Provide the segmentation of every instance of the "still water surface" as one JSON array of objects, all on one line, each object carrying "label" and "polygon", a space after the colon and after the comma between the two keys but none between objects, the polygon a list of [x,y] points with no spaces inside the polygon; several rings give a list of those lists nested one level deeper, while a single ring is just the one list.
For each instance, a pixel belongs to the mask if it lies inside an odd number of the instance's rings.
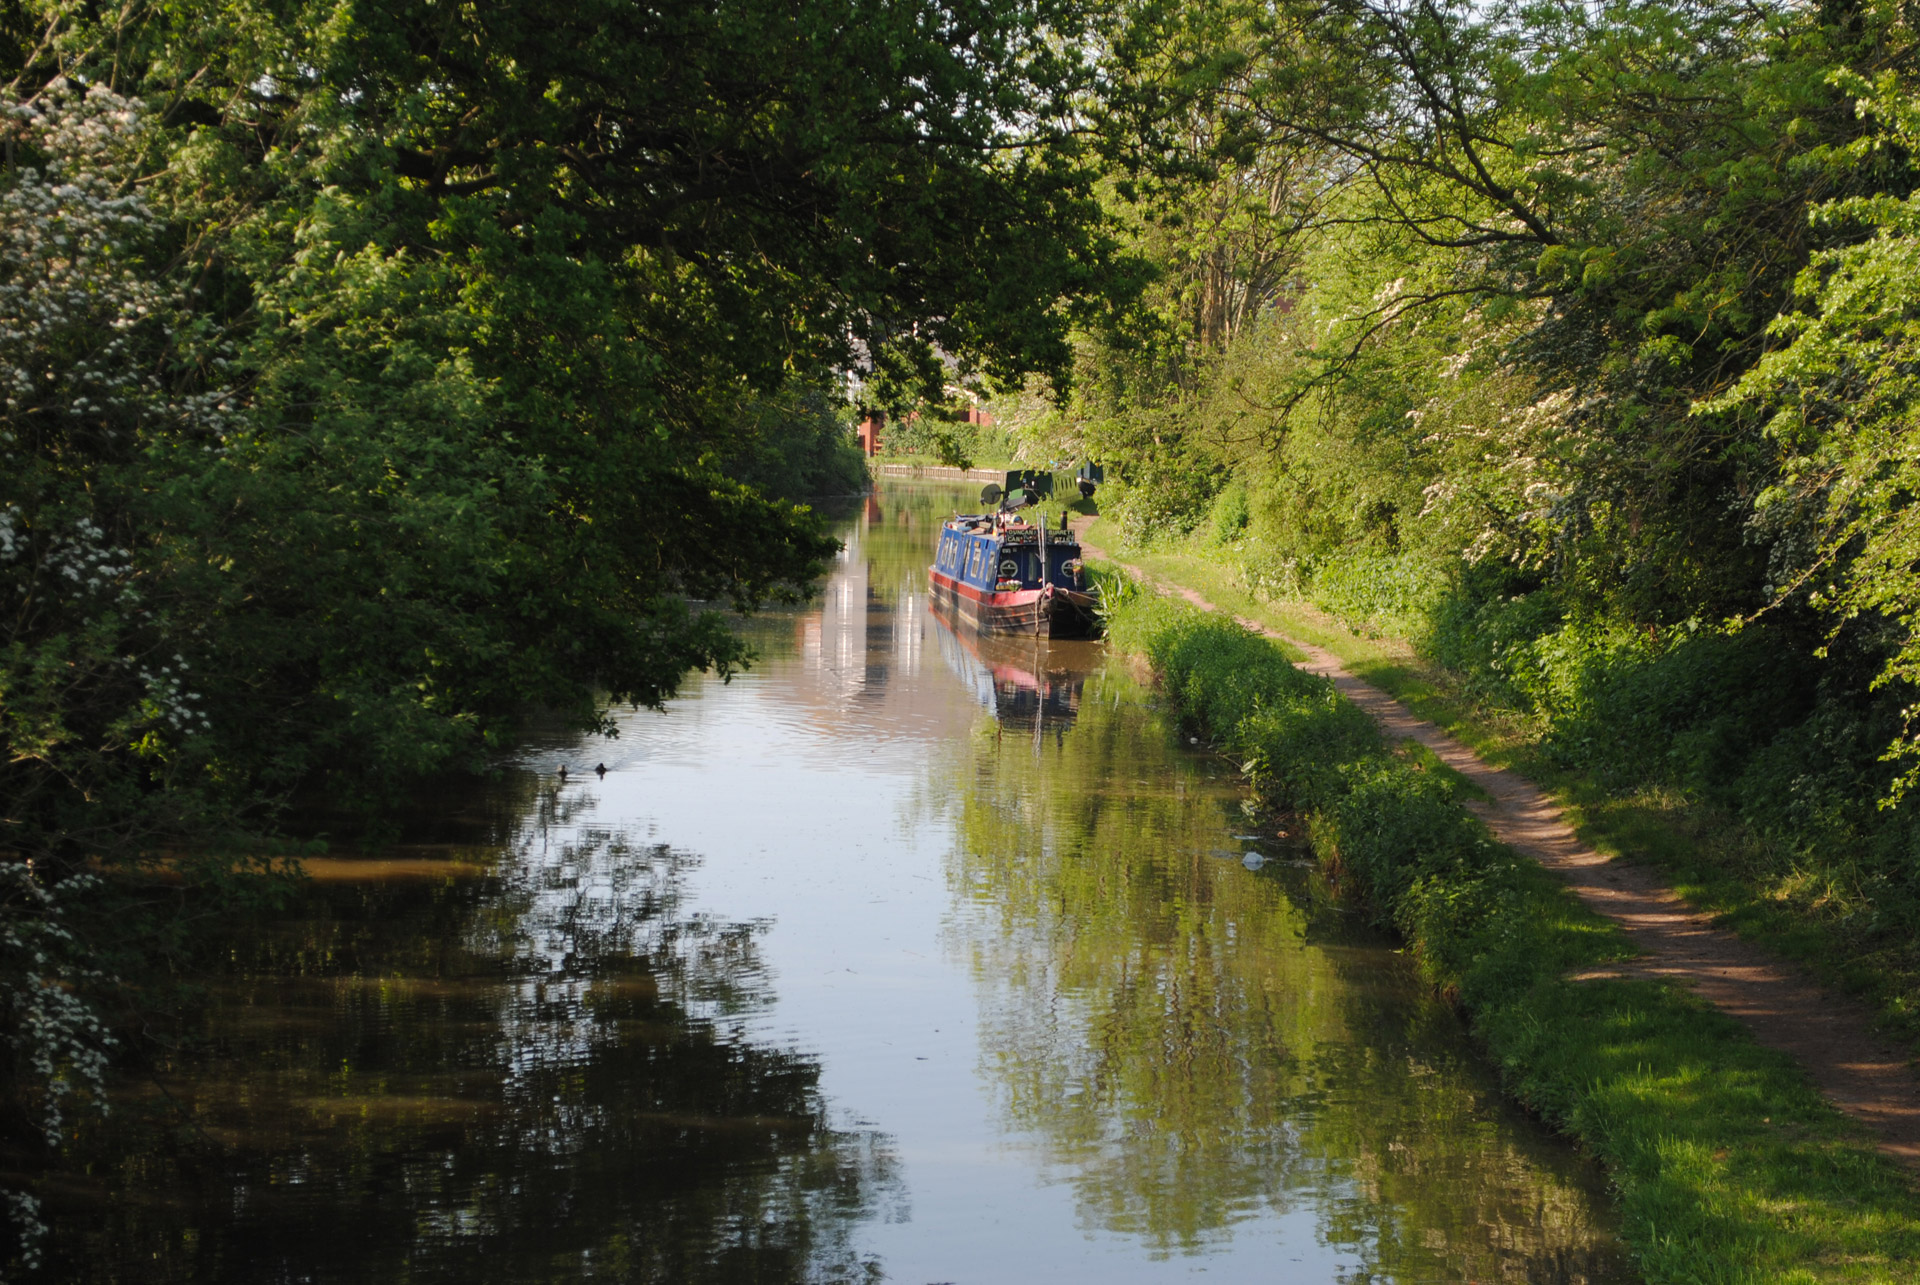
[{"label": "still water surface", "polygon": [[1426,996],[1402,958],[1318,890],[1299,853],[1250,828],[1231,766],[1183,745],[1168,714],[1097,645],[977,639],[928,614],[924,570],[935,527],[959,493],[899,487],[846,522],[847,549],[814,605],[753,623],[764,661],[731,683],[697,682],[666,712],[625,716],[617,740],[559,738],[529,747],[497,788],[440,807],[429,838],[377,859],[322,859],[304,912],[233,944],[231,973],[211,980],[205,1037],[126,1098],[95,1146],[92,1182],[57,1199],[49,1278],[108,1281],[706,1282],[1614,1281],[1631,1280],[1594,1170],[1501,1100],[1449,1011]]}]

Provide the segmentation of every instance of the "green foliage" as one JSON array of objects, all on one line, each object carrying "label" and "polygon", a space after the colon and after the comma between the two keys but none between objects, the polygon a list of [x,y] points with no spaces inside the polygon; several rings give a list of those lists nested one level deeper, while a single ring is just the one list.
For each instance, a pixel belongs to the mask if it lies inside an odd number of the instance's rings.
[{"label": "green foliage", "polygon": [[[1780,466],[1756,501],[1756,521],[1773,539],[1764,593],[1771,605],[1804,604],[1833,614],[1836,634],[1885,621],[1893,635],[1875,684],[1908,693],[1920,675],[1920,580],[1912,500],[1917,481],[1911,447],[1912,417],[1920,389],[1914,377],[1920,294],[1914,282],[1920,259],[1920,201],[1900,190],[1830,200],[1809,212],[1814,233],[1864,229],[1868,236],[1815,254],[1793,287],[1804,309],[1779,313],[1768,326],[1777,346],[1731,389],[1694,407],[1698,417],[1737,416],[1759,427],[1778,454]],[[1850,173],[1881,168],[1887,151],[1910,155],[1920,136],[1920,100],[1909,81],[1889,70],[1871,81],[1855,72],[1836,73],[1834,80],[1858,96],[1861,115],[1883,123],[1885,136],[1862,140],[1843,152]],[[1909,717],[1893,752],[1910,760],[1920,753]],[[1912,766],[1899,783],[1903,792],[1920,772]]]},{"label": "green foliage", "polygon": [[1323,731],[1286,749],[1318,757],[1255,778],[1271,803],[1305,812],[1317,850],[1408,942],[1432,983],[1460,999],[1516,1094],[1606,1163],[1621,1196],[1628,1238],[1648,1281],[1902,1280],[1920,1248],[1920,1228],[1907,1179],[1838,1115],[1785,1059],[1758,1049],[1740,1027],[1675,988],[1612,976],[1605,966],[1631,953],[1624,935],[1588,911],[1550,874],[1495,844],[1460,802],[1455,783],[1414,756],[1388,750],[1363,714],[1341,700],[1321,705],[1305,697],[1324,681],[1299,674],[1277,649],[1234,623],[1161,599],[1140,599],[1120,612],[1115,639],[1148,655],[1187,719],[1238,755],[1258,749],[1265,711],[1285,709],[1284,727],[1311,718]]},{"label": "green foliage", "polygon": [[[1795,947],[1911,1015],[1920,967],[1920,874],[1909,802],[1920,590],[1913,454],[1917,216],[1911,158],[1920,139],[1911,15],[1895,6],[1220,4],[1139,10],[1157,53],[1155,91],[1185,133],[1167,136],[1166,164],[1108,193],[1136,246],[1162,273],[1133,309],[1082,340],[1076,397],[1135,495],[1247,494],[1247,527],[1223,544],[1208,511],[1113,505],[1136,548],[1199,531],[1186,548],[1232,565],[1256,596],[1310,601],[1365,635],[1395,634],[1446,671],[1436,681],[1542,771],[1601,807],[1676,819],[1709,839],[1695,874],[1745,890],[1732,899],[1809,947]],[[1170,301],[1194,298],[1203,281],[1212,298],[1261,300],[1225,329]],[[1275,203],[1216,223],[1196,215],[1264,182]]]},{"label": "green foliage", "polygon": [[924,402],[906,419],[890,421],[883,434],[883,451],[889,455],[928,458],[943,466],[957,468],[990,467],[1011,461],[1014,449],[1008,434],[992,425],[971,422],[964,417],[964,409],[945,403]]},{"label": "green foliage", "polygon": [[1124,602],[1109,612],[1109,635],[1116,647],[1144,654],[1183,709],[1233,754],[1244,760],[1244,770],[1282,806],[1309,812],[1325,806],[1344,789],[1338,766],[1378,748],[1378,736],[1364,714],[1338,696],[1330,682],[1269,661],[1271,645],[1244,630],[1225,628],[1169,598],[1149,598]]},{"label": "green foliage", "polygon": [[1224,486],[1215,497],[1207,522],[1208,532],[1211,542],[1217,545],[1227,545],[1237,540],[1245,530],[1250,519],[1247,491],[1243,483],[1236,480]]},{"label": "green foliage", "polygon": [[[1851,643],[1821,658],[1801,619],[1781,635],[1842,701],[1857,704],[1877,678],[1898,708],[1911,675],[1874,651],[1909,635],[1902,604],[1920,600],[1909,580],[1900,430],[1908,404],[1904,318],[1911,310],[1908,25],[1893,5],[1772,9],[1735,5],[1244,5],[1220,2],[1136,12],[1170,128],[1166,164],[1108,195],[1138,249],[1162,274],[1134,307],[1082,342],[1076,395],[1087,433],[1124,481],[1109,511],[1140,547],[1200,527],[1224,543],[1207,505],[1244,489],[1251,512],[1234,550],[1256,584],[1312,597],[1351,621],[1424,639],[1463,631],[1450,578],[1501,563],[1549,594],[1533,611],[1612,636],[1742,620],[1767,604],[1828,611]],[[1234,301],[1232,325],[1195,299]],[[1790,314],[1796,281],[1810,311]]]},{"label": "green foliage", "polygon": [[[7,335],[6,559],[28,601],[34,576],[75,574],[95,604],[66,622],[42,611],[3,640],[10,744],[8,795],[42,801],[10,819],[10,849],[96,851],[78,817],[137,816],[146,833],[204,834],[208,817],[270,805],[298,788],[378,809],[412,781],[481,764],[534,705],[593,726],[607,700],[659,704],[694,667],[728,672],[748,657],[719,612],[802,591],[831,546],[808,513],[772,497],[854,488],[853,466],[828,389],[858,366],[911,383],[935,348],[998,379],[1066,365],[1065,329],[1114,258],[1090,195],[1096,175],[1072,131],[1073,93],[1088,82],[1073,8],[908,10],[856,0],[799,14],[745,0],[719,8],[446,14],[429,4],[360,10],[142,5],[113,18],[34,4],[7,14],[6,263],[9,322],[67,285],[89,302]],[[152,806],[102,808],[116,781]],[[139,583],[138,623],[106,599]]]},{"label": "green foliage", "polygon": [[1551,592],[1506,594],[1507,577],[1464,576],[1426,617],[1422,650],[1463,678],[1466,691],[1494,706],[1523,710],[1541,719],[1540,746],[1550,760],[1616,793],[1651,787],[1669,788],[1744,820],[1754,833],[1849,887],[1858,887],[1863,862],[1875,867],[1879,916],[1920,927],[1920,878],[1905,865],[1913,825],[1905,811],[1878,808],[1896,774],[1881,758],[1885,744],[1898,733],[1898,713],[1886,700],[1861,700],[1806,663],[1812,643],[1782,622],[1732,631],[1690,622],[1674,629],[1632,628],[1563,616]]},{"label": "green foliage", "polygon": [[1147,592],[1137,580],[1114,568],[1097,563],[1089,563],[1086,568],[1088,582],[1097,598],[1096,610],[1102,622],[1104,633],[1108,633],[1129,616],[1126,609]]},{"label": "green foliage", "polygon": [[[1089,18],[1076,4],[725,3],[664,8],[216,3],[146,0],[104,9],[33,0],[0,9],[0,862],[50,889],[97,868],[121,905],[166,903],[130,880],[156,859],[179,860],[193,913],[239,913],[248,860],[296,803],[362,832],[425,780],[484,768],[536,709],[578,728],[602,725],[610,701],[658,706],[697,668],[729,674],[751,659],[728,614],[803,594],[835,546],[799,498],[860,483],[835,396],[851,374],[925,376],[936,353],[1005,384],[1069,366],[1068,328],[1126,274],[1093,193],[1099,174],[1079,127],[1091,87]],[[99,934],[43,976],[5,955],[11,1081],[46,1048],[76,1048],[33,1014],[39,991],[126,949],[126,978],[158,978],[180,908],[117,917],[102,903]]]},{"label": "green foliage", "polygon": [[863,455],[853,433],[852,409],[820,389],[793,389],[772,397],[751,399],[739,410],[739,435],[728,449],[727,474],[764,494],[791,501],[865,493],[870,483]]},{"label": "green foliage", "polygon": [[1100,494],[1102,513],[1117,524],[1130,545],[1146,548],[1184,537],[1207,521],[1221,477],[1216,467],[1199,457],[1176,459],[1164,455],[1127,473],[1114,469]]},{"label": "green foliage", "polygon": [[1404,633],[1421,626],[1449,589],[1446,570],[1424,554],[1376,554],[1357,552],[1330,554],[1316,561],[1309,572],[1312,598],[1343,618],[1378,629]]}]

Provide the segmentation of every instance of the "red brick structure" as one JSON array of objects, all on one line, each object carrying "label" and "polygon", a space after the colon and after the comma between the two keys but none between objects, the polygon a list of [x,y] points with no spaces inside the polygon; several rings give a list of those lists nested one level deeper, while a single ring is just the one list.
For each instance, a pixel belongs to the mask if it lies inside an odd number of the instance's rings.
[{"label": "red brick structure", "polygon": [[881,434],[885,421],[885,413],[881,411],[869,411],[864,415],[857,428],[857,436],[864,454],[870,458],[879,453],[881,442]]}]

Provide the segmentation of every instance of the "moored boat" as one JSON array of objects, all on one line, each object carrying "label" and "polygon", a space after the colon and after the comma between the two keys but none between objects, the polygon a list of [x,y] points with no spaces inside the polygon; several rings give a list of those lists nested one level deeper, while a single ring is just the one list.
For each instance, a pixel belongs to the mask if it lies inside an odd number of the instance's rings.
[{"label": "moored boat", "polygon": [[943,523],[929,574],[933,598],[968,624],[982,631],[1064,638],[1090,637],[1096,627],[1095,596],[1085,571],[1079,544],[1063,518],[1059,528],[1049,529],[1044,515],[1024,516],[1021,511],[1004,509],[992,513],[957,516]]}]

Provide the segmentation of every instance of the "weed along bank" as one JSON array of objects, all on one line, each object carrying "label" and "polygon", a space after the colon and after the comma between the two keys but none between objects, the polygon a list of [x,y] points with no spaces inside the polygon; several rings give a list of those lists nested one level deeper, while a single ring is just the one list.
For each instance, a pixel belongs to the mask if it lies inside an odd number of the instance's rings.
[{"label": "weed along bank", "polygon": [[622,714],[617,737],[552,730],[513,755],[498,780],[440,798],[384,851],[317,855],[284,914],[225,937],[221,967],[204,972],[205,1026],[164,1065],[123,1085],[112,1123],[79,1130],[84,1179],[51,1200],[44,1262],[56,1281],[183,1281],[456,1279],[507,1284],[617,1272],[640,1282],[853,1281],[1511,1280],[1623,1285],[1640,1280],[1600,1167],[1510,1100],[1456,1017],[1391,939],[1320,893],[1298,850],[1251,831],[1238,767],[1190,746],[1160,698],[1099,642],[980,631],[947,618],[927,593],[929,554],[967,490],[891,484],[833,518],[843,549],[816,599],[757,617],[752,670],[695,682],[661,714]]},{"label": "weed along bank", "polygon": [[0,1282],[28,1285],[560,1285],[1176,1284],[1920,1285],[1920,0],[725,0],[5,1],[0,41]]},{"label": "weed along bank", "polygon": [[1474,810],[1488,795],[1416,741],[1396,741],[1327,678],[1296,666],[1297,651],[1226,616],[1106,572],[1111,642],[1145,658],[1184,722],[1233,762],[1281,829],[1304,828],[1326,876],[1404,941],[1427,983],[1459,1005],[1509,1092],[1602,1161],[1618,1193],[1625,1237],[1648,1280],[1912,1280],[1920,1254],[1913,1171],[1874,1134],[1827,1102],[1800,1063],[1757,1042],[1749,1030],[1655,966],[1620,926],[1588,906],[1557,876],[1494,839]]}]

